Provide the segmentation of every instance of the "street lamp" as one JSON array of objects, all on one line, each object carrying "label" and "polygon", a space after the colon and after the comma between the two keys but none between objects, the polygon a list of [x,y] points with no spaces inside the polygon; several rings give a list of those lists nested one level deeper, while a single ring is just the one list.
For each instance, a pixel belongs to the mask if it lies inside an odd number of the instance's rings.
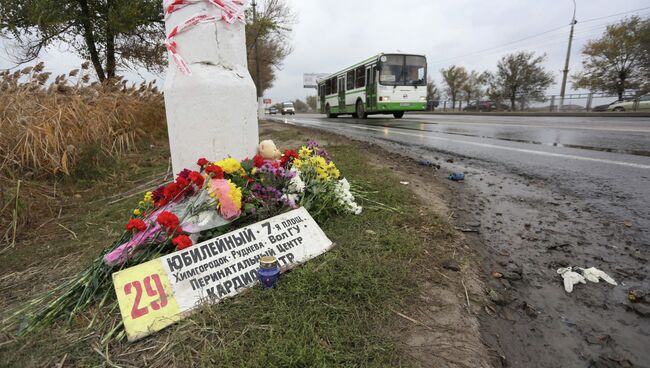
[{"label": "street lamp", "polygon": [[564,104],[564,99],[565,95],[566,85],[569,68],[569,64],[571,49],[572,42],[574,31],[574,26],[577,22],[575,18],[576,12],[576,4],[575,0],[573,0],[574,9],[572,19],[568,45],[563,75],[560,96],[559,112],[561,110]]}]

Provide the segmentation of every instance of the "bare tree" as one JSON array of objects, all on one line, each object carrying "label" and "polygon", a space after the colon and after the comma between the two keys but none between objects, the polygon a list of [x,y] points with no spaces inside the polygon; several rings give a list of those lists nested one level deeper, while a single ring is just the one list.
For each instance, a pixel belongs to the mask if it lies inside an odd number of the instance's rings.
[{"label": "bare tree", "polygon": [[275,79],[275,71],[281,68],[284,60],[292,51],[289,38],[293,26],[297,20],[297,16],[290,8],[285,0],[258,0],[257,8],[258,10],[256,22],[254,23],[250,8],[247,13],[246,38],[249,71],[257,85],[256,60],[254,49],[256,42],[257,44],[260,62],[260,81],[259,85],[262,92],[272,86]]}]

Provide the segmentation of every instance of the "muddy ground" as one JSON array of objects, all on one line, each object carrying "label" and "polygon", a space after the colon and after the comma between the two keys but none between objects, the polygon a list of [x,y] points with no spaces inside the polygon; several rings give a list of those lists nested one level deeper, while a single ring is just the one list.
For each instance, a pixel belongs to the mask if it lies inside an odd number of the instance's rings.
[{"label": "muddy ground", "polygon": [[[499,352],[491,348],[482,340],[478,316],[489,301],[485,292],[486,286],[480,278],[480,258],[469,245],[464,233],[456,231],[450,240],[428,245],[423,264],[413,262],[412,269],[399,272],[411,272],[420,276],[422,285],[418,298],[405,302],[411,307],[402,311],[391,311],[398,317],[392,326],[394,338],[400,343],[400,349],[405,355],[406,366],[424,367],[473,368],[487,368],[502,360]],[[416,161],[397,153],[388,152],[377,145],[348,139],[341,136],[307,128],[298,128],[278,123],[261,123],[260,130],[265,134],[281,132],[290,135],[297,132],[309,137],[317,137],[321,145],[353,144],[368,154],[370,165],[392,171],[405,179],[402,185],[407,185],[422,202],[421,215],[428,216],[433,213],[449,218],[453,213],[443,198],[451,196],[448,188],[436,179],[438,173],[420,165]],[[283,139],[281,144],[288,146],[303,144],[301,140]],[[425,234],[429,229],[421,229]]]},{"label": "muddy ground", "polygon": [[[631,303],[627,296],[629,289],[650,289],[648,275],[650,270],[647,233],[634,218],[624,219],[609,208],[622,206],[609,188],[595,185],[591,190],[560,184],[532,173],[514,172],[509,168],[498,164],[415,146],[407,146],[381,140],[370,140],[388,151],[409,157],[417,168],[407,168],[405,182],[414,177],[420,178],[413,185],[416,192],[435,203],[440,201],[438,208],[447,211],[457,228],[462,231],[471,250],[480,257],[476,271],[484,285],[485,302],[477,313],[480,323],[481,339],[486,344],[492,366],[515,367],[650,367],[650,306],[643,303]],[[557,269],[564,266],[595,267],[606,272],[618,282],[618,287],[603,282],[578,285],[571,295],[564,291]],[[459,183],[448,181],[446,176],[453,171],[465,171],[466,181]],[[416,165],[421,160],[431,161],[431,165]],[[433,196],[427,186],[439,188]],[[446,260],[438,259],[438,267]],[[395,168],[404,172],[404,166]]]}]

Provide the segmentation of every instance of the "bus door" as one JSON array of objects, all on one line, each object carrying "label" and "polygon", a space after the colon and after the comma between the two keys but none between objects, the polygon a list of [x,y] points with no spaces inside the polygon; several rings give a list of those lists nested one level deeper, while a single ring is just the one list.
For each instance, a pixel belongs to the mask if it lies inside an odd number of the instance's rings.
[{"label": "bus door", "polygon": [[366,67],[366,111],[373,111],[376,109],[377,97],[377,93],[375,77],[376,71],[376,65]]},{"label": "bus door", "polygon": [[325,85],[323,82],[319,87],[320,108],[320,112],[323,113],[325,113]]},{"label": "bus door", "polygon": [[338,96],[339,100],[338,105],[339,109],[339,113],[344,113],[346,108],[345,95],[345,79],[346,78],[342,77],[338,79]]}]

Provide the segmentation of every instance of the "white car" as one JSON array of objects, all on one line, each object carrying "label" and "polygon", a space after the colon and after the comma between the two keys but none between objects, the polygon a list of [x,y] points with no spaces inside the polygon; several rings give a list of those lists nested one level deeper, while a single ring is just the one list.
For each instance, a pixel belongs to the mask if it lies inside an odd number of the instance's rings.
[{"label": "white car", "polygon": [[284,115],[286,114],[293,115],[295,114],[295,110],[294,106],[292,102],[284,102],[282,105],[281,114]]},{"label": "white car", "polygon": [[626,101],[622,101],[614,103],[608,106],[607,111],[646,111],[650,110],[650,94],[645,94],[637,98]]}]

